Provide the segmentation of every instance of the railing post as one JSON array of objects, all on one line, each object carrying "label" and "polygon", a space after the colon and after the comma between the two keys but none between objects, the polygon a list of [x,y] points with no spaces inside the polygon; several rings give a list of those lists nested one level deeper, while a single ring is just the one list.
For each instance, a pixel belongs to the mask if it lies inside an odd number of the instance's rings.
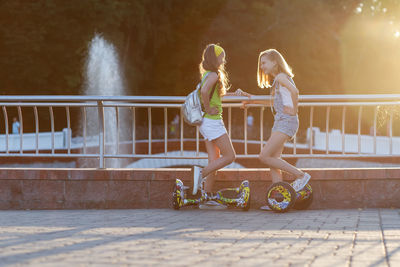
[{"label": "railing post", "polygon": [[232,111],[231,107],[228,107],[228,134],[230,138],[232,138],[231,131],[231,125],[232,115]]},{"label": "railing post", "polygon": [[263,138],[264,140],[263,134],[264,118],[263,119],[264,115],[264,109],[263,105],[260,109],[260,152],[262,151],[263,145]]},{"label": "railing post", "polygon": [[39,126],[38,111],[36,106],[34,106],[34,110],[35,126],[35,153],[38,154],[39,152]]},{"label": "railing post", "polygon": [[183,129],[184,126],[183,121],[183,113],[182,109],[178,109],[180,110],[180,148],[181,156],[183,156],[183,137],[184,139],[183,134],[184,134]]},{"label": "railing post", "polygon": [[105,145],[104,126],[105,125],[104,118],[104,112],[103,101],[97,101],[98,106],[98,110],[99,130],[99,168],[105,168],[105,160],[104,156],[105,150]]},{"label": "railing post", "polygon": [[390,109],[389,120],[389,139],[390,137],[389,142],[389,154],[392,155],[393,155],[393,139],[392,141],[393,137],[393,109]]},{"label": "railing post", "polygon": [[199,156],[199,137],[200,139],[199,134],[199,127],[200,126],[196,125],[196,156]]},{"label": "railing post", "polygon": [[168,142],[168,119],[167,108],[164,108],[164,152],[166,156],[167,154],[167,150],[168,150],[167,146]]},{"label": "railing post", "polygon": [[5,127],[5,132],[6,136],[5,141],[6,154],[9,154],[9,134],[8,117],[6,107],[7,106],[2,106],[3,113],[4,117]]},{"label": "railing post", "polygon": [[83,107],[83,151],[85,155],[87,153],[86,148],[86,141],[87,131],[87,127],[86,123],[87,125],[86,118],[87,116],[86,107]]},{"label": "railing post", "polygon": [[244,152],[246,156],[247,154],[247,108],[245,108],[244,111],[244,126],[243,124],[244,130]]},{"label": "railing post", "polygon": [[119,110],[117,106],[115,107],[116,117],[116,145],[117,147],[116,154],[120,154],[120,131],[119,114]]},{"label": "railing post", "polygon": [[20,136],[20,154],[23,154],[23,123],[24,125],[23,120],[21,106],[18,106],[18,115],[20,123],[19,138]]},{"label": "railing post", "polygon": [[373,138],[374,138],[373,141],[373,154],[377,155],[376,154],[377,150],[377,139],[376,141],[377,133],[377,107],[375,107],[374,112],[374,119],[373,126],[374,124],[373,135],[374,135]]},{"label": "railing post", "polygon": [[132,107],[132,154],[135,155],[136,153],[136,122],[136,111],[135,107]]},{"label": "railing post", "polygon": [[325,139],[326,137],[326,154],[329,154],[329,132],[330,116],[330,108],[332,107],[328,106],[327,105],[326,118],[326,124],[325,128],[326,134]]},{"label": "railing post", "polygon": [[342,113],[342,154],[345,154],[345,129],[346,113],[346,106],[343,106]]},{"label": "railing post", "polygon": [[72,136],[71,132],[71,128],[70,115],[69,106],[64,107],[66,108],[67,127],[68,131],[67,132],[67,151],[69,155],[71,152],[71,136]]},{"label": "railing post", "polygon": [[54,118],[53,107],[51,106],[49,106],[50,121],[51,125],[51,152],[52,156],[55,152],[55,145],[54,128]]},{"label": "railing post", "polygon": [[310,111],[310,132],[309,149],[309,153],[312,154],[313,154],[313,142],[314,144],[313,140],[314,136],[313,138],[313,118],[314,110],[314,106],[311,106]]},{"label": "railing post", "polygon": [[358,138],[357,136],[358,140],[358,154],[361,154],[361,127],[362,111],[362,106],[359,107],[358,120]]},{"label": "railing post", "polygon": [[151,107],[148,107],[148,153],[149,155],[152,154],[152,122]]}]

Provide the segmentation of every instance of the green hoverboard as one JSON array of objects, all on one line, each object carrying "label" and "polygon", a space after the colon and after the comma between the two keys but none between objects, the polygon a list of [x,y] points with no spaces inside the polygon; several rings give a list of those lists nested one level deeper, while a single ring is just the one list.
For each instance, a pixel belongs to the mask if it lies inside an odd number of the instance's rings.
[{"label": "green hoverboard", "polygon": [[213,200],[228,207],[239,208],[245,211],[248,211],[250,207],[250,191],[249,182],[246,180],[241,183],[239,187],[235,188],[227,188],[217,191],[215,195],[210,197],[205,196],[203,189],[201,196],[197,198],[188,198],[187,189],[188,191],[189,187],[184,185],[180,179],[176,179],[172,195],[172,202],[174,210],[178,210],[183,207],[188,206],[197,206],[205,203],[210,200]]}]

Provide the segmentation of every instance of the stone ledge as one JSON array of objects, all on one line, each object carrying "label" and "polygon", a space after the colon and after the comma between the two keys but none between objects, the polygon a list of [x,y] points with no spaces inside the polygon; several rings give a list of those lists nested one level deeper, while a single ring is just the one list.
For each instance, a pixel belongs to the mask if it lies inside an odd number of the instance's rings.
[{"label": "stone ledge", "polygon": [[[171,208],[171,194],[175,179],[180,178],[187,185],[191,186],[191,172],[190,168],[180,169],[168,168],[158,169],[46,169],[26,168],[22,169],[0,168],[0,209],[86,209],[90,208],[101,209],[136,208]],[[315,169],[303,169],[312,175],[311,183],[314,193],[314,199],[311,209],[339,208],[400,208],[400,168],[327,169]],[[267,187],[271,184],[269,169],[226,169],[218,172],[216,184],[217,188],[238,186],[242,180],[246,179],[250,181],[252,200],[252,208],[257,208],[265,204],[265,195]],[[289,182],[294,179],[289,175],[284,175],[284,179]]]}]

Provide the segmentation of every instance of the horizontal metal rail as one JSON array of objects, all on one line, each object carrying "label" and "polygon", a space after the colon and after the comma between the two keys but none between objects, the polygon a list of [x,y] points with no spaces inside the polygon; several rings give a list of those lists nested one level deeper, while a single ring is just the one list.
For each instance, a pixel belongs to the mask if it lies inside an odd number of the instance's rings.
[{"label": "horizontal metal rail", "polygon": [[[181,103],[185,100],[185,96],[72,96],[74,95],[66,96],[42,95],[35,96],[31,95],[25,96],[0,96],[0,101],[9,102],[29,102],[33,101],[48,102],[56,102],[63,101],[78,102],[95,101],[93,102],[102,101],[134,102],[136,103],[141,102],[163,102],[161,103],[176,102]],[[300,102],[307,101],[319,102],[326,101],[343,102],[359,100],[366,101],[389,101],[400,100],[400,94],[367,94],[363,95],[359,94],[360,95],[300,95],[299,98]],[[247,97],[228,96],[230,97],[224,97],[224,101],[235,101],[247,99]],[[252,99],[271,99],[271,96],[252,96]]]},{"label": "horizontal metal rail", "polygon": [[[200,155],[200,136],[198,126],[188,133],[183,130],[187,129],[180,108],[186,97],[181,96],[0,96],[4,125],[0,134],[0,157],[55,158],[98,159],[98,168],[110,167],[107,160],[156,158],[167,159],[201,159],[206,157]],[[383,158],[400,156],[400,137],[396,136],[393,126],[399,118],[390,108],[400,108],[400,94],[384,95],[300,95],[299,100],[300,127],[307,130],[307,138],[300,141],[298,134],[287,145],[283,158]],[[234,137],[233,144],[243,147],[242,153],[236,153],[239,159],[256,159],[266,140],[264,124],[272,125],[272,121],[268,121],[264,113],[269,111],[265,108],[271,101],[271,96],[252,96],[250,100],[254,100],[264,104],[247,104],[244,108],[242,101],[248,101],[248,97],[237,97],[232,96],[223,98],[224,115],[229,136],[233,137],[235,130],[242,131],[241,139]],[[387,108],[387,137],[378,136],[379,116],[379,107]],[[13,121],[12,117],[16,117],[20,124],[19,133],[11,132]],[[258,118],[253,125],[249,125],[250,108]],[[184,147],[192,143],[195,154],[187,154]],[[370,134],[362,134],[363,124],[371,125]],[[72,121],[72,110],[80,114],[79,121]],[[340,122],[341,127],[334,132],[331,124]],[[357,128],[353,133],[348,132],[348,123]],[[164,136],[160,139],[153,136],[158,128],[163,128],[157,133]],[[41,132],[39,126],[50,128],[49,132]],[[373,115],[366,116],[366,109],[373,109]],[[240,111],[243,120],[231,114]],[[259,132],[255,138],[249,133],[255,129]],[[44,115],[39,108],[47,108],[49,113]],[[56,129],[61,122],[65,122],[64,129]],[[26,116],[26,109],[31,110],[34,116]],[[178,120],[173,122],[171,114],[177,114]],[[29,133],[23,131],[30,125],[33,130]],[[156,112],[163,112],[162,118],[156,118]],[[172,127],[177,138],[173,140],[171,135]],[[168,154],[176,150],[181,152],[177,155]],[[325,128],[325,132],[320,132],[316,126]],[[333,109],[338,110],[338,114],[333,118]],[[161,148],[157,149],[156,143],[161,143]],[[147,138],[137,136],[147,134]],[[147,118],[143,118],[143,113],[147,114]],[[65,110],[57,113],[56,109]],[[325,114],[318,111],[325,109]],[[127,136],[123,136],[125,132],[129,132]],[[144,142],[145,146],[138,146]]]}]

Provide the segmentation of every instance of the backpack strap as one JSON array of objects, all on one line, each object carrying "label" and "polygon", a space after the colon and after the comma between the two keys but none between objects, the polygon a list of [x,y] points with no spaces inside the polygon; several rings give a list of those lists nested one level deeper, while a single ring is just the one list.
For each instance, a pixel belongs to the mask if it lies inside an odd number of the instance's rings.
[{"label": "backpack strap", "polygon": [[[280,86],[279,85],[279,83],[275,78],[270,88],[270,96],[272,96],[274,91],[274,96],[276,93],[276,87]],[[273,115],[273,117],[276,113],[275,109],[274,108],[274,99],[272,99],[272,103],[270,107],[271,111]]]},{"label": "backpack strap", "polygon": [[[276,78],[275,78],[272,84],[270,91],[270,95],[272,96],[272,95],[273,90],[275,95],[276,93],[276,89],[279,89],[280,84],[277,80]],[[290,83],[291,82],[296,88],[296,86],[293,80],[290,76],[286,75]],[[276,112],[273,106],[273,102],[272,101],[271,110],[273,115],[277,114],[276,113]]]}]

